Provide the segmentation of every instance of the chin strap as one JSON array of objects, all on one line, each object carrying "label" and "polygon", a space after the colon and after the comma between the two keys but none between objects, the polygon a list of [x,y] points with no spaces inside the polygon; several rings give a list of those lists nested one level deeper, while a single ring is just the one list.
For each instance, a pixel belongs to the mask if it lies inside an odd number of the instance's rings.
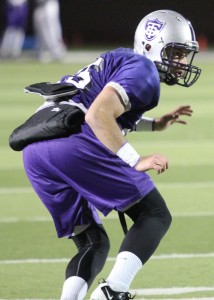
[{"label": "chin strap", "polygon": [[120,211],[118,211],[118,214],[121,225],[124,233],[125,236],[128,231],[127,225],[124,213]]}]

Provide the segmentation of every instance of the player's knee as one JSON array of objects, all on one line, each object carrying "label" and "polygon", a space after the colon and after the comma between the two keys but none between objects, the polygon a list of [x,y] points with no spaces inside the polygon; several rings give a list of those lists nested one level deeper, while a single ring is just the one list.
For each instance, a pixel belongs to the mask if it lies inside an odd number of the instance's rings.
[{"label": "player's knee", "polygon": [[170,212],[163,198],[156,188],[152,191],[148,195],[135,205],[126,211],[126,214],[135,222],[141,219],[142,220],[146,218],[155,220],[162,224],[162,228],[165,233],[168,230],[170,226],[172,221],[172,217]]},{"label": "player's knee", "polygon": [[84,232],[78,236],[74,237],[73,239],[77,247],[79,253],[83,253],[86,251],[88,256],[96,256],[96,259],[100,262],[100,266],[104,265],[105,262],[109,252],[110,246],[110,242],[107,234],[103,226],[101,225],[96,224],[92,224],[89,228],[87,228],[85,232]]},{"label": "player's knee", "polygon": [[99,238],[98,240],[94,240],[93,245],[93,250],[106,259],[108,255],[110,248],[110,242],[108,237],[106,233],[106,232],[101,230],[99,234]]},{"label": "player's knee", "polygon": [[162,228],[164,235],[167,232],[170,226],[172,221],[172,217],[170,212],[168,208],[165,204],[159,207],[151,211],[150,210],[149,216],[155,219],[162,224]]},{"label": "player's knee", "polygon": [[161,219],[163,224],[164,224],[166,231],[168,230],[172,222],[172,217],[170,212],[167,207],[166,206],[164,213],[163,211],[161,215],[162,215]]}]

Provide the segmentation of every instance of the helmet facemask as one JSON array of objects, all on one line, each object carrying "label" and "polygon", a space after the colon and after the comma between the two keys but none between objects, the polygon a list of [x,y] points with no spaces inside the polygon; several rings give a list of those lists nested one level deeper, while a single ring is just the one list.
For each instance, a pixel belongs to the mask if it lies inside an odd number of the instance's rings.
[{"label": "helmet facemask", "polygon": [[[161,61],[154,61],[155,64],[158,70],[160,75],[161,81],[169,85],[173,85],[177,84],[181,86],[188,87],[194,84],[200,75],[201,69],[197,67],[192,65],[192,62],[196,53],[198,52],[198,42],[191,42],[190,45],[175,43],[170,43],[166,45],[162,48],[161,55]],[[187,63],[183,63],[179,62],[179,57],[182,56],[187,59]]]}]

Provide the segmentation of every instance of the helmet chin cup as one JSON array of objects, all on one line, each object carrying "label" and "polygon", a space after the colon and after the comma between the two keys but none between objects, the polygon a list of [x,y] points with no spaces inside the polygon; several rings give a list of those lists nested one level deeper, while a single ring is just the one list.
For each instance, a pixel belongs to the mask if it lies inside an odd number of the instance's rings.
[{"label": "helmet chin cup", "polygon": [[171,86],[177,84],[178,84],[178,79],[173,75],[174,74],[166,73],[164,80],[164,84],[165,82],[166,84]]},{"label": "helmet chin cup", "polygon": [[158,70],[160,77],[161,82],[163,82],[170,86],[174,86],[172,85],[178,84],[178,79],[174,76],[176,75],[171,74],[168,69],[169,69],[169,66],[160,62],[154,61],[156,62],[154,62]]}]

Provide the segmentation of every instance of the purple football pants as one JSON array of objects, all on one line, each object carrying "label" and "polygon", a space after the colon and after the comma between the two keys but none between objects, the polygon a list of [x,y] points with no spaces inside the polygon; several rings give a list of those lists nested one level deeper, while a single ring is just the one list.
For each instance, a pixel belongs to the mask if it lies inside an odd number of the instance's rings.
[{"label": "purple football pants", "polygon": [[50,213],[54,221],[58,237],[68,236],[72,234],[75,226],[96,223],[101,224],[97,211],[98,210],[106,216],[111,210],[115,210],[120,211],[141,199],[146,195],[154,188],[154,184],[149,175],[143,172],[138,172],[123,161],[117,156],[106,148],[100,141],[98,141],[90,131],[85,129],[85,131],[71,136],[67,138],[61,138],[53,140],[38,142],[27,146],[23,151],[23,157],[26,173],[34,189]]}]

